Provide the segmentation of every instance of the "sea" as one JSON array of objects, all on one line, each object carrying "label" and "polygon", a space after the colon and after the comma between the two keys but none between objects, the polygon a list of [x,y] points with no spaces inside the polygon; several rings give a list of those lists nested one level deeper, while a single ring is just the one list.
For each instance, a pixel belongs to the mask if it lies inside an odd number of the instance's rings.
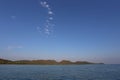
[{"label": "sea", "polygon": [[0,65],[0,80],[120,80],[120,65],[118,64],[92,64],[94,65],[88,64],[90,65]]}]

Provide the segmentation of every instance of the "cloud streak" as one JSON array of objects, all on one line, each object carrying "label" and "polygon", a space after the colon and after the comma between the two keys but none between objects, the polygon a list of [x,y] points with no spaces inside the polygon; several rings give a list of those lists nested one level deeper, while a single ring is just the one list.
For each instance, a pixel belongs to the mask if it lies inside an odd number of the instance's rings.
[{"label": "cloud streak", "polygon": [[7,50],[19,49],[23,48],[23,46],[9,46],[8,45]]},{"label": "cloud streak", "polygon": [[11,16],[11,19],[16,19],[16,16]]},{"label": "cloud streak", "polygon": [[40,5],[47,10],[47,18],[45,22],[45,26],[44,24],[43,27],[39,28],[41,27],[39,26],[36,27],[37,31],[44,34],[48,36],[49,35],[53,32],[53,29],[54,25],[53,21],[54,17],[53,19],[54,14],[50,6],[47,1],[40,1]]},{"label": "cloud streak", "polygon": [[36,28],[38,32],[41,32],[41,30],[39,26],[36,27]]}]

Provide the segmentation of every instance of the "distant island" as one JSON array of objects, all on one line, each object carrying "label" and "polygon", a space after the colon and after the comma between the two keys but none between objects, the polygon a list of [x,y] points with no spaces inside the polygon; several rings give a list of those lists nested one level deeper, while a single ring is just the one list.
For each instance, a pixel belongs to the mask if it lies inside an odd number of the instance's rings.
[{"label": "distant island", "polygon": [[84,61],[78,61],[74,62],[67,60],[63,60],[59,62],[58,62],[55,60],[21,60],[15,61],[3,59],[0,59],[0,64],[29,64],[42,65],[74,65],[87,64],[104,64],[102,63],[95,63]]}]

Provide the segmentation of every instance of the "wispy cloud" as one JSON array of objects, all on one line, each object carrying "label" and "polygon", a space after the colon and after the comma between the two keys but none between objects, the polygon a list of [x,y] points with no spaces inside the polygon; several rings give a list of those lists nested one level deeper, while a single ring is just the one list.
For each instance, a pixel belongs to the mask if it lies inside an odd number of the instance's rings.
[{"label": "wispy cloud", "polygon": [[53,12],[49,10],[48,13],[49,14],[53,14]]},{"label": "wispy cloud", "polygon": [[23,48],[23,46],[9,46],[8,45],[7,50],[19,49]]},{"label": "wispy cloud", "polygon": [[16,19],[16,16],[11,16],[11,19]]},{"label": "wispy cloud", "polygon": [[40,32],[41,32],[47,35],[50,35],[53,30],[50,30],[54,28],[52,28],[54,24],[53,25],[53,21],[54,17],[53,16],[54,14],[52,10],[50,5],[49,5],[47,1],[41,1],[40,4],[43,8],[46,8],[48,13],[47,12],[48,16],[47,14],[48,17],[45,22],[45,23],[44,27],[40,28],[41,27],[37,26],[37,31]]},{"label": "wispy cloud", "polygon": [[48,28],[45,28],[45,32],[48,36],[50,33],[50,32]]},{"label": "wispy cloud", "polygon": [[39,26],[36,27],[36,28],[38,32],[41,32],[41,30]]},{"label": "wispy cloud", "polygon": [[53,20],[53,17],[49,17],[50,20]]}]

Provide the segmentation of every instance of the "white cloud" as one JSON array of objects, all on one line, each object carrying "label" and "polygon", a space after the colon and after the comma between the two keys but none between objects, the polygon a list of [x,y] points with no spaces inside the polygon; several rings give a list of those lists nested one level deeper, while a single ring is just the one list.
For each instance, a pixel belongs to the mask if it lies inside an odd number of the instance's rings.
[{"label": "white cloud", "polygon": [[46,8],[50,11],[51,11],[51,8],[50,7]]},{"label": "white cloud", "polygon": [[47,3],[48,2],[44,1],[43,4],[46,5]]},{"label": "white cloud", "polygon": [[50,20],[53,20],[53,17],[49,17]]},{"label": "white cloud", "polygon": [[52,11],[48,11],[48,14],[53,14],[53,12]]},{"label": "white cloud", "polygon": [[49,26],[47,25],[44,27],[49,28]]},{"label": "white cloud", "polygon": [[45,28],[45,34],[49,35],[50,33],[49,29],[47,28]]},{"label": "white cloud", "polygon": [[22,46],[8,46],[7,49],[9,50],[16,49],[20,49],[24,47]]},{"label": "white cloud", "polygon": [[43,2],[40,3],[42,7],[45,7],[45,4],[44,6]]},{"label": "white cloud", "polygon": [[44,24],[43,28],[38,27],[40,26],[37,27],[37,31],[41,32],[41,33],[46,35],[50,35],[53,30],[52,29],[52,28],[54,24],[52,23],[53,21],[52,22],[53,18],[53,14],[54,14],[49,4],[47,4],[49,3],[45,1],[41,1],[40,3],[42,7],[46,8],[48,13],[47,17],[48,15],[48,17],[45,22],[45,26]]},{"label": "white cloud", "polygon": [[49,5],[47,3],[46,7],[49,8]]},{"label": "white cloud", "polygon": [[14,47],[11,46],[8,46],[7,49],[10,50]]},{"label": "white cloud", "polygon": [[39,26],[36,27],[38,28],[36,28],[38,32],[41,32],[41,30]]},{"label": "white cloud", "polygon": [[16,16],[11,16],[11,19],[16,19]]},{"label": "white cloud", "polygon": [[23,46],[18,46],[15,48],[23,48]]},{"label": "white cloud", "polygon": [[45,21],[48,23],[51,21],[47,20]]},{"label": "white cloud", "polygon": [[39,28],[41,27],[37,26],[37,30],[41,29]]},{"label": "white cloud", "polygon": [[41,7],[47,7],[48,9],[49,5],[46,3],[48,2],[43,1],[45,2],[41,2],[39,3],[43,6]]}]

